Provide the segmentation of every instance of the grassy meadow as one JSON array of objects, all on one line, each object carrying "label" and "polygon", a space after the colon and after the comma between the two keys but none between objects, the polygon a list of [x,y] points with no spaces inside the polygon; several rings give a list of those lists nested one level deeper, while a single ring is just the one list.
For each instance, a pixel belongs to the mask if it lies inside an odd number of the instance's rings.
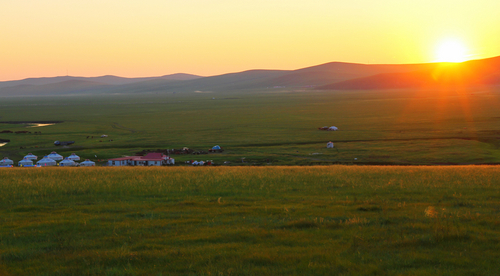
[{"label": "grassy meadow", "polygon": [[[42,156],[55,150],[66,156],[72,152],[95,161],[133,154],[144,149],[191,148],[205,151],[218,144],[227,150],[222,154],[195,156],[175,156],[178,161],[213,159],[218,165],[226,161],[241,165],[243,156],[248,165],[302,165],[341,164],[410,164],[429,165],[452,164],[500,164],[500,91],[495,88],[456,91],[440,90],[329,91],[319,91],[304,89],[271,89],[224,92],[210,91],[201,92],[125,94],[109,95],[47,97],[3,98],[0,104],[2,111],[0,121],[65,121],[59,124],[38,128],[28,128],[24,125],[0,123],[0,130],[20,130],[41,131],[42,135],[24,134],[0,134],[0,139],[8,139],[12,141],[0,148],[0,155],[7,156],[17,162],[29,152]],[[69,147],[54,147],[54,140],[77,142]],[[338,132],[318,131],[318,127],[333,125],[340,127]],[[327,141],[334,141],[335,150],[326,150]],[[108,139],[96,138],[107,133]]]},{"label": "grassy meadow", "polygon": [[[5,97],[1,99],[0,130],[43,132],[39,134],[1,133],[0,138],[11,140],[0,148],[0,155],[18,161],[29,152],[42,156],[54,150],[67,157],[72,152],[95,161],[134,154],[139,151],[188,147],[197,150],[206,150],[217,144],[225,149],[224,153],[204,155],[175,155],[177,167],[145,168],[11,168],[0,170],[0,275],[499,275],[500,168],[486,164],[500,164],[500,92],[497,88],[463,90],[318,91],[307,89],[276,89],[223,92],[214,91],[46,97]],[[182,162],[192,160],[214,160],[216,166],[230,160],[229,167],[186,167]],[[11,123],[17,121],[64,121],[53,125],[37,128]],[[63,147],[53,146],[54,140],[75,141],[74,145]],[[337,132],[319,131],[318,127],[333,125],[339,128]],[[325,149],[328,141],[335,142],[335,149]],[[408,166],[349,166],[354,165],[412,165]]]},{"label": "grassy meadow", "polygon": [[40,169],[16,168],[0,171],[0,275],[497,275],[500,270],[500,168],[496,166],[335,166],[216,167],[120,168],[46,168]]}]

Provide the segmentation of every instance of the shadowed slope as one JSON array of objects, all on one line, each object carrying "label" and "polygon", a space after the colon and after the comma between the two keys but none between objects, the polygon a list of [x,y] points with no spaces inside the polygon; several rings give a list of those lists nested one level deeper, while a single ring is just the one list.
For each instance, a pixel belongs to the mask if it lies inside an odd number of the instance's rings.
[{"label": "shadowed slope", "polygon": [[326,90],[345,90],[368,89],[385,89],[435,87],[447,87],[452,86],[457,87],[488,86],[500,84],[500,57],[488,58],[490,59],[475,60],[459,63],[435,63],[422,70],[407,72],[378,74],[376,75],[343,81],[319,87],[317,89]]},{"label": "shadowed slope", "polygon": [[407,72],[429,68],[431,64],[409,64],[381,65],[358,64],[352,63],[333,62],[319,65],[296,70],[279,78],[275,78],[269,81],[267,85],[288,85],[293,86],[316,85],[324,85],[329,83],[343,81],[356,78],[371,76],[371,75],[391,72]]},{"label": "shadowed slope", "polygon": [[89,93],[93,91],[99,91],[105,89],[109,87],[109,85],[97,82],[81,80],[67,80],[61,82],[42,85],[22,85],[11,87],[6,87],[0,90],[0,96],[23,96],[46,95],[53,95],[74,94]]}]

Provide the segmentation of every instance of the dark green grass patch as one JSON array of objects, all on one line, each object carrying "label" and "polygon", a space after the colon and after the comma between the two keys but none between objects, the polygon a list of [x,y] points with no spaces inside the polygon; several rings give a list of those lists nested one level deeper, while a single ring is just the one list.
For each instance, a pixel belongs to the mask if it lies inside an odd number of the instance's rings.
[{"label": "dark green grass patch", "polygon": [[[0,138],[11,141],[0,149],[0,154],[17,161],[30,152],[42,156],[54,150],[66,156],[74,152],[83,158],[89,158],[96,161],[133,154],[145,150],[168,149],[185,147],[206,151],[217,143],[226,150],[220,154],[174,156],[179,164],[191,160],[213,160],[218,166],[229,160],[228,166],[274,165],[388,164],[393,165],[426,164],[435,165],[500,163],[498,91],[474,91],[473,97],[468,93],[411,90],[395,91],[339,91],[321,92],[310,90],[294,93],[293,89],[274,92],[265,91],[247,91],[215,92],[209,95],[199,95],[195,93],[158,94],[82,97],[2,98],[3,121],[60,121],[61,114],[65,114],[64,122],[40,128],[28,128],[24,125],[0,124],[0,129],[41,131],[41,135],[27,134],[0,134]],[[52,144],[55,140],[76,142],[68,147],[57,147]],[[340,131],[321,131],[316,129],[325,125],[336,125]],[[328,141],[335,142],[335,149],[325,149]],[[237,100],[212,100],[212,96],[218,99],[237,96]],[[103,134],[107,134],[108,138],[99,138]]]}]

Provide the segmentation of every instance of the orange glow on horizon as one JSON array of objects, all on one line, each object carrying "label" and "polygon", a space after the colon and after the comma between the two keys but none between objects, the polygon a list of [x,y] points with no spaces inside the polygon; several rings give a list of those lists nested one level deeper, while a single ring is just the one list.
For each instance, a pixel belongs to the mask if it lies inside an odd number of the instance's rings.
[{"label": "orange glow on horizon", "polygon": [[[309,2],[296,0],[280,1],[256,0],[252,1],[202,0],[169,1],[155,0],[134,1],[130,0],[83,1],[47,0],[43,1],[4,1],[0,10],[2,42],[0,46],[0,81],[15,80],[32,77],[49,77],[65,75],[88,77],[92,76],[113,75],[125,77],[143,77],[182,73],[210,76],[253,69],[273,69],[292,70],[335,61],[368,64],[391,64],[428,63],[436,60],[457,62],[466,59],[481,59],[500,55],[500,25],[497,20],[500,1],[490,0],[465,1],[435,0],[404,1],[396,0],[380,0],[339,1],[321,0]],[[436,57],[434,43],[444,37],[460,37],[466,44],[465,55],[458,45],[449,47]]]}]

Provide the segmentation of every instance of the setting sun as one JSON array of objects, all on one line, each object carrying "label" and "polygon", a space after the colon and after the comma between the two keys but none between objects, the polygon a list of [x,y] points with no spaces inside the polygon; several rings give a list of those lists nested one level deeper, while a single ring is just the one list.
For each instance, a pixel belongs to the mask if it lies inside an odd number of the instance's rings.
[{"label": "setting sun", "polygon": [[461,41],[455,40],[446,40],[441,43],[438,47],[436,53],[437,62],[462,62],[468,60],[467,49]]}]

